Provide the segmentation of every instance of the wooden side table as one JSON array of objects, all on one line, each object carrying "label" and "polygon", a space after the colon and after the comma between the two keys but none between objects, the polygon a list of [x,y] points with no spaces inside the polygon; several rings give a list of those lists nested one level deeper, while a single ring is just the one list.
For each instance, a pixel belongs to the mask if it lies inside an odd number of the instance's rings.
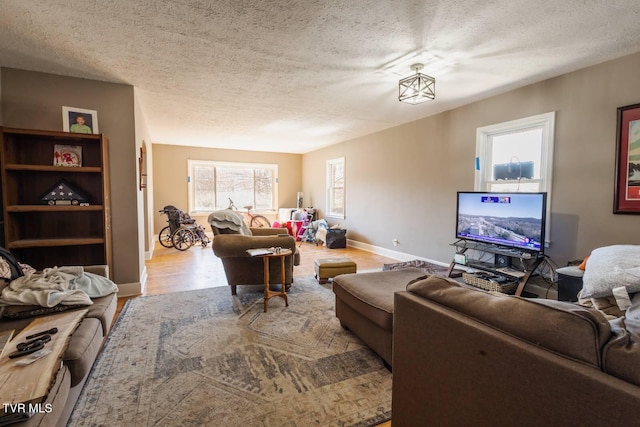
[{"label": "wooden side table", "polygon": [[[275,296],[278,296],[284,299],[286,305],[288,308],[288,297],[286,293],[285,278],[286,273],[285,266],[285,257],[293,254],[290,249],[281,249],[280,253],[271,253],[256,255],[263,258],[264,268],[264,281],[265,285],[264,292],[264,311],[266,314],[269,299]],[[272,291],[269,288],[270,281],[269,268],[269,263],[272,258],[280,260],[281,270],[281,275],[282,283],[280,292]]]}]

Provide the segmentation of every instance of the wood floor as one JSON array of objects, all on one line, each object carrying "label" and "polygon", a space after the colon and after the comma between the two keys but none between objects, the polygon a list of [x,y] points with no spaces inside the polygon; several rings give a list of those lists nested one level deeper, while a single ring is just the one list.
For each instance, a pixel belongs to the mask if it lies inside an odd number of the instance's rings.
[{"label": "wood floor", "polygon": [[[213,253],[210,245],[205,248],[194,246],[188,250],[182,252],[172,248],[165,248],[157,244],[154,250],[152,259],[146,261],[147,273],[148,277],[145,289],[142,295],[156,295],[198,289],[220,286],[228,286],[221,261]],[[358,271],[380,268],[383,264],[397,262],[397,260],[353,248],[337,249],[330,249],[310,243],[300,244],[301,265],[294,267],[294,277],[314,275],[314,260],[318,258],[345,256],[356,262]],[[118,299],[117,318],[127,300],[135,297],[124,297]],[[378,427],[391,427],[391,421],[379,425]]]},{"label": "wood floor", "polygon": [[[142,295],[154,295],[221,286],[228,286],[221,261],[213,253],[210,245],[205,248],[194,246],[186,251],[181,251],[171,248],[165,248],[157,244],[154,250],[152,259],[146,261],[147,273],[147,281],[145,289]],[[356,262],[358,271],[380,268],[383,264],[397,262],[397,260],[354,248],[336,249],[328,249],[323,246],[317,246],[311,243],[302,243],[299,248],[302,262],[294,268],[294,277],[298,277],[314,275],[314,259],[342,256],[346,256]],[[118,312],[130,297],[119,298]]]}]

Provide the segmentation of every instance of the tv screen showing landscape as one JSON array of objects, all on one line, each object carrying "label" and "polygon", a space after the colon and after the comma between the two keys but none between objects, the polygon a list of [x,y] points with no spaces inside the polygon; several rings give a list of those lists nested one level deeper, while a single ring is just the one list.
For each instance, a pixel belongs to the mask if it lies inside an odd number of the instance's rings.
[{"label": "tv screen showing landscape", "polygon": [[458,238],[525,250],[526,251],[544,253],[545,222],[546,212],[546,193],[499,193],[459,192],[457,200],[457,213],[456,234]]}]

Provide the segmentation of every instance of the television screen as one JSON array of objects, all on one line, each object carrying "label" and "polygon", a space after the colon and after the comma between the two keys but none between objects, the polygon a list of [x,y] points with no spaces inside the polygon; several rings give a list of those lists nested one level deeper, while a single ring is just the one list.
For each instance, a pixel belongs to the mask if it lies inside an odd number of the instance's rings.
[{"label": "television screen", "polygon": [[544,244],[546,212],[546,193],[508,193],[458,192],[457,203],[456,237],[462,239],[519,249],[526,251],[544,253]]}]

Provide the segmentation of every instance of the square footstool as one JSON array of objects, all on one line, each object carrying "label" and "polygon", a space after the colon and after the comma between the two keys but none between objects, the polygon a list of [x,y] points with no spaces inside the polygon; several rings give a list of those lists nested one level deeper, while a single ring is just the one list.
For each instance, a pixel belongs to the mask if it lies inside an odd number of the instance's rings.
[{"label": "square footstool", "polygon": [[356,263],[350,259],[345,257],[332,258],[316,259],[314,264],[315,270],[315,276],[319,283],[323,284],[327,282],[329,278],[333,278],[341,274],[347,274],[356,273],[357,269]]}]

